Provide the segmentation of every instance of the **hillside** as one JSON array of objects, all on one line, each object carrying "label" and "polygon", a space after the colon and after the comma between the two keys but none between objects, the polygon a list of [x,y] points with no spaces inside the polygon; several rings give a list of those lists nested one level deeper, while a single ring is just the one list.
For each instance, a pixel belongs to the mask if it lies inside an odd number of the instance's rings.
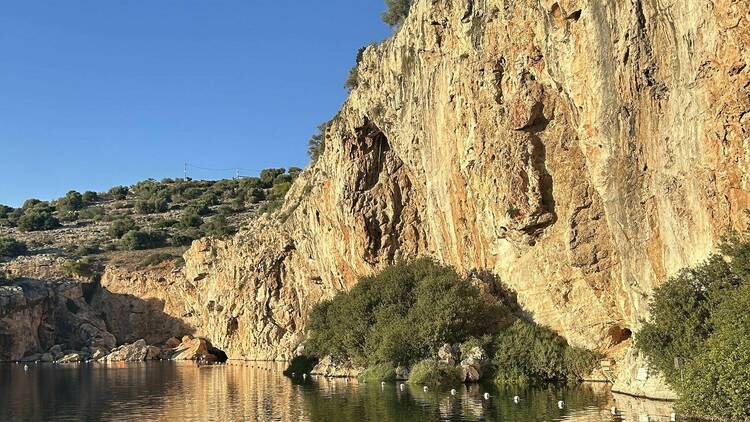
[{"label": "hillside", "polygon": [[[257,214],[272,211],[279,207],[291,184],[302,169],[293,168],[288,172],[284,169],[266,169],[259,176],[214,181],[183,179],[146,180],[128,187],[118,186],[102,193],[71,191],[64,197],[52,201],[28,200],[19,209],[0,205],[0,246],[5,245],[0,251],[0,270],[5,269],[10,275],[29,276],[40,262],[57,262],[60,275],[78,275],[95,267],[101,268],[110,263],[136,262],[145,265],[165,259],[180,257],[193,240],[206,236],[226,237],[233,234]],[[58,269],[52,268],[48,278]]]}]

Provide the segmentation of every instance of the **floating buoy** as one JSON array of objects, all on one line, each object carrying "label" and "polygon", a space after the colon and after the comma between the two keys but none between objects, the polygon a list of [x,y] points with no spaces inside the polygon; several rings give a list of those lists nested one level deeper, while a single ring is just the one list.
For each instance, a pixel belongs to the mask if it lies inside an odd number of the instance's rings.
[{"label": "floating buoy", "polygon": [[671,413],[670,418],[671,421],[674,422],[676,421],[676,413]]},{"label": "floating buoy", "polygon": [[613,415],[617,415],[617,409],[614,405],[611,409],[611,414]]},{"label": "floating buoy", "polygon": [[405,386],[402,382],[399,387],[401,391],[404,391],[405,387]]},{"label": "floating buoy", "polygon": [[382,388],[385,384],[385,382],[383,381],[381,381],[381,386]]},{"label": "floating buoy", "polygon": [[513,403],[518,403],[520,399],[519,396],[514,396],[513,401],[515,402]]},{"label": "floating buoy", "polygon": [[28,365],[25,364],[24,367],[24,371],[28,371],[29,368]]},{"label": "floating buoy", "polygon": [[484,397],[485,400],[488,400],[490,398],[490,394],[488,393],[484,393],[483,397]]},{"label": "floating buoy", "polygon": [[307,379],[307,374],[303,374],[303,379],[307,380],[305,379]]},{"label": "floating buoy", "polygon": [[295,377],[296,375],[297,374],[293,372],[292,375],[292,377]]},{"label": "floating buoy", "polygon": [[455,389],[451,389],[450,392],[451,395],[455,396],[457,392]]},{"label": "floating buoy", "polygon": [[423,386],[423,391],[426,392],[428,391],[428,387],[427,386]]},{"label": "floating buoy", "polygon": [[558,407],[559,409],[563,409],[564,407],[564,401],[560,400],[559,402],[558,400]]}]

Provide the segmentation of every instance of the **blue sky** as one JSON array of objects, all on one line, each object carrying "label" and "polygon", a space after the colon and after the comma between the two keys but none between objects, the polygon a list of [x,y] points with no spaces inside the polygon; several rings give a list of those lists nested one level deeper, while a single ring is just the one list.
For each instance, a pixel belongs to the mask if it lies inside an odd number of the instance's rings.
[{"label": "blue sky", "polygon": [[[293,0],[20,0],[3,2],[0,23],[0,203],[18,207],[26,198],[54,199],[71,189],[98,191],[148,178],[181,177],[184,161],[205,167],[258,169],[306,165],[306,143],[316,126],[334,115],[347,95],[342,84],[360,46],[386,38],[392,31],[379,20],[384,7],[383,0],[331,0],[312,2]],[[192,178],[232,177],[232,172],[191,171]]]}]

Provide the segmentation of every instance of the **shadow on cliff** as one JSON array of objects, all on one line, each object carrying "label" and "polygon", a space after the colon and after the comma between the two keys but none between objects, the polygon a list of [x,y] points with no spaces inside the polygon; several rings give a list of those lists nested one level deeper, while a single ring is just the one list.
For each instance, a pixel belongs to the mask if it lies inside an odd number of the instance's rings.
[{"label": "shadow on cliff", "polygon": [[185,335],[191,335],[195,333],[195,328],[180,318],[165,312],[165,301],[157,299],[143,299],[133,295],[114,293],[97,283],[90,283],[82,286],[84,299],[106,324],[107,330],[115,336],[117,344],[130,343],[143,338],[148,344],[161,344],[171,337],[180,338]]}]

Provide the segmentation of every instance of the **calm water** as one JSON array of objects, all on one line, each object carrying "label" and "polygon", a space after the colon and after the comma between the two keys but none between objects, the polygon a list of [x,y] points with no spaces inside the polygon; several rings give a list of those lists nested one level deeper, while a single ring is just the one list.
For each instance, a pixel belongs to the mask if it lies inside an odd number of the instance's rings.
[{"label": "calm water", "polygon": [[[668,403],[642,401],[608,393],[606,385],[596,384],[560,389],[554,388],[500,391],[490,386],[476,385],[460,389],[454,398],[445,390],[432,390],[426,393],[421,389],[408,386],[401,392],[397,385],[359,384],[353,381],[319,379],[300,384],[281,376],[283,367],[275,364],[232,364],[223,366],[199,367],[193,364],[146,363],[119,365],[92,364],[79,366],[30,365],[28,372],[24,372],[23,365],[0,364],[0,421],[69,421],[73,420],[142,421],[196,420],[203,421],[455,421],[619,421],[623,420],[646,421],[668,420],[672,409]],[[622,409],[622,416],[612,416],[609,410],[613,404]],[[558,399],[566,402],[564,410],[557,408]],[[521,397],[519,404],[512,401],[515,394]],[[485,392],[492,394],[488,401],[482,397]]]}]

